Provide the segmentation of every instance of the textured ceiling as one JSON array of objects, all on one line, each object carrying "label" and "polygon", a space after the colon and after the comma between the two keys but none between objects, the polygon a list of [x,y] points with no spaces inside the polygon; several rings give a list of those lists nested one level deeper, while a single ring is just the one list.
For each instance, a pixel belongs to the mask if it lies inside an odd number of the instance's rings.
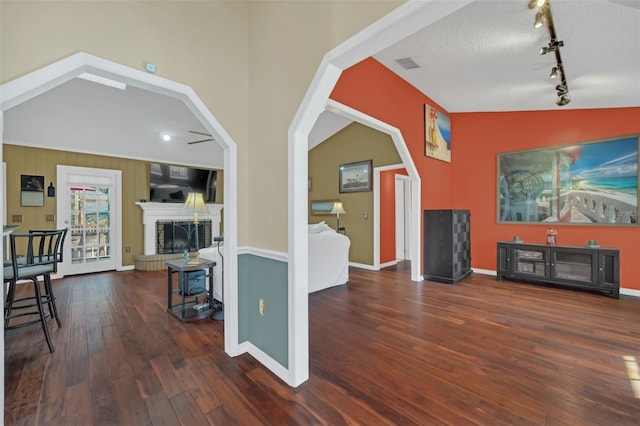
[{"label": "textured ceiling", "polygon": [[[548,78],[555,61],[551,55],[539,55],[539,49],[550,41],[545,27],[535,30],[533,26],[535,11],[527,8],[528,0],[476,0],[443,18],[431,17],[432,24],[394,44],[377,51],[375,58],[450,112],[549,110],[640,106],[640,0],[552,0],[551,6],[558,37],[565,43],[561,51],[572,101],[565,107],[556,106],[555,80]],[[188,130],[206,131],[182,101],[130,86],[124,91],[77,79],[72,80],[52,90],[5,111],[3,142],[206,167],[223,167],[223,153],[217,142],[208,142],[192,145],[186,143],[199,138]],[[311,147],[345,126],[349,121],[324,112],[310,135]],[[421,67],[405,71],[395,60],[411,57]],[[162,142],[161,137],[165,133],[173,136],[171,143]],[[431,0],[435,3],[458,0]]]},{"label": "textured ceiling", "polygon": [[[538,50],[549,43],[549,35],[545,27],[533,29],[535,10],[528,9],[528,0],[477,0],[403,40],[375,54],[375,58],[450,112],[545,110],[557,110],[555,85],[559,82],[548,77],[555,62],[554,54],[540,55]],[[551,9],[558,38],[564,42],[561,52],[572,102],[562,109],[607,108],[640,106],[640,1],[632,0],[552,0]],[[395,60],[403,57],[411,57],[420,67],[415,69],[405,70]]]}]

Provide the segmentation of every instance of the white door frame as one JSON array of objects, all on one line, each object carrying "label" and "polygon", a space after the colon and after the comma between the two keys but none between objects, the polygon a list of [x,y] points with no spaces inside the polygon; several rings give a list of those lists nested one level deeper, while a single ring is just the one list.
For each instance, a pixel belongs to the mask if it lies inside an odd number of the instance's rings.
[{"label": "white door frame", "polygon": [[[288,248],[289,264],[288,274],[289,292],[289,368],[291,376],[289,382],[296,386],[307,380],[309,376],[308,299],[308,237],[307,233],[308,193],[307,189],[309,136],[316,122],[326,107],[331,93],[340,77],[342,71],[406,37],[442,19],[473,1],[469,0],[453,1],[411,1],[404,3],[394,10],[332,50],[325,55],[296,113],[288,132],[289,244]],[[417,171],[407,168],[412,179],[412,199],[416,200],[412,213],[420,209],[420,181]],[[411,280],[421,281],[419,274],[419,262],[412,262]],[[420,235],[421,225],[418,218],[417,227],[413,220],[411,232],[415,235]],[[420,247],[413,243],[416,255],[412,258],[419,259]],[[394,128],[400,138],[400,131]],[[410,174],[415,172],[415,178]]]},{"label": "white door frame", "polygon": [[[382,267],[391,266],[391,264],[386,264],[382,265],[380,261],[380,175],[382,171],[402,169],[406,169],[405,164],[396,164],[392,165],[376,167],[374,169],[373,191],[374,193],[374,215],[373,244],[373,261],[372,270],[380,270]],[[408,254],[409,260],[415,259],[419,254],[419,252],[415,253],[413,252],[420,247],[414,247],[410,245]],[[410,218],[409,227],[415,226],[414,219],[415,212],[410,209],[409,212]],[[405,177],[411,181],[410,176]],[[411,279],[415,281],[419,281],[422,279],[416,280]]]},{"label": "white door frame", "polygon": [[[113,192],[110,197],[111,203],[111,214],[110,223],[112,224],[110,232],[111,256],[115,264],[115,270],[123,270],[122,259],[122,170],[101,169],[61,165],[57,165],[57,177],[58,191],[56,203],[57,205],[57,229],[70,228],[66,215],[60,212],[66,212],[69,199],[65,197],[66,193],[65,189],[68,175],[76,175],[97,176],[111,179],[113,183]],[[63,262],[58,271],[60,277],[70,274],[72,260],[71,251],[71,228],[67,235],[67,240],[64,245]]]},{"label": "white door frame", "polygon": [[[208,132],[220,143],[224,150],[224,188],[225,200],[224,205],[225,241],[224,248],[225,270],[224,297],[225,311],[224,332],[225,352],[231,356],[241,355],[238,340],[237,230],[237,146],[231,137],[213,115],[191,87],[139,70],[82,52],[80,52],[46,66],[0,86],[0,110],[4,111],[58,86],[86,72],[112,79],[117,79],[133,86],[182,100],[189,109],[199,120]],[[0,130],[4,122],[0,119]],[[3,154],[0,149],[0,162]],[[0,370],[4,375],[4,366]]]},{"label": "white door frame", "polygon": [[410,256],[410,247],[412,236],[407,225],[407,216],[407,212],[411,212],[410,184],[410,180],[408,176],[400,174],[395,174],[395,208],[396,214],[395,218],[396,252],[396,260],[408,260],[413,261]]}]

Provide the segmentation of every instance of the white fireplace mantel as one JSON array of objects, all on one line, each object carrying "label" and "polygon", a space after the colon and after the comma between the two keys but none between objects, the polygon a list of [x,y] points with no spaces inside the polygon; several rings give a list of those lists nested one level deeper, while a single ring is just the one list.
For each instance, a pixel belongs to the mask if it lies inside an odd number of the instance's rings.
[{"label": "white fireplace mantel", "polygon": [[[151,255],[156,254],[155,238],[156,226],[156,221],[173,220],[192,220],[194,217],[193,213],[182,212],[183,204],[181,203],[135,202],[143,211],[144,241],[144,255]],[[198,213],[199,220],[203,220],[208,219],[212,221],[211,232],[212,232],[211,241],[215,237],[220,235],[221,210],[224,206],[221,204],[205,204],[210,213]]]}]

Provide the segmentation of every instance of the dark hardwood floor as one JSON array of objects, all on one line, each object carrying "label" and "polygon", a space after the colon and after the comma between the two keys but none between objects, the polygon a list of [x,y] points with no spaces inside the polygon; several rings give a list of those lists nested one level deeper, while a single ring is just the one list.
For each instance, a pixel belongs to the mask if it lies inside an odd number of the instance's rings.
[{"label": "dark hardwood floor", "polygon": [[5,424],[82,425],[291,425],[295,424],[428,425],[640,425],[640,299],[624,296],[618,300],[595,294],[503,281],[476,274],[454,285],[411,282],[406,264],[377,273],[352,268],[350,284],[310,294],[310,380],[293,390],[247,355],[229,359],[223,352],[223,323],[210,320],[182,324],[165,312],[165,273],[132,271],[71,277],[53,282],[64,327],[49,323],[56,351],[50,354],[38,325],[5,333]]}]

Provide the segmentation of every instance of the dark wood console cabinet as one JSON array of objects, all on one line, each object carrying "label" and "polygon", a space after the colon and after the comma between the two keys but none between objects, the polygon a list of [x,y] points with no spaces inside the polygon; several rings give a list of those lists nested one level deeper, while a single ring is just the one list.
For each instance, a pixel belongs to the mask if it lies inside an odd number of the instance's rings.
[{"label": "dark wood console cabinet", "polygon": [[550,246],[542,244],[506,242],[498,242],[497,249],[497,280],[504,278],[539,283],[551,284],[566,287],[594,291],[604,293],[610,297],[619,298],[619,249],[609,248],[570,246]]}]

